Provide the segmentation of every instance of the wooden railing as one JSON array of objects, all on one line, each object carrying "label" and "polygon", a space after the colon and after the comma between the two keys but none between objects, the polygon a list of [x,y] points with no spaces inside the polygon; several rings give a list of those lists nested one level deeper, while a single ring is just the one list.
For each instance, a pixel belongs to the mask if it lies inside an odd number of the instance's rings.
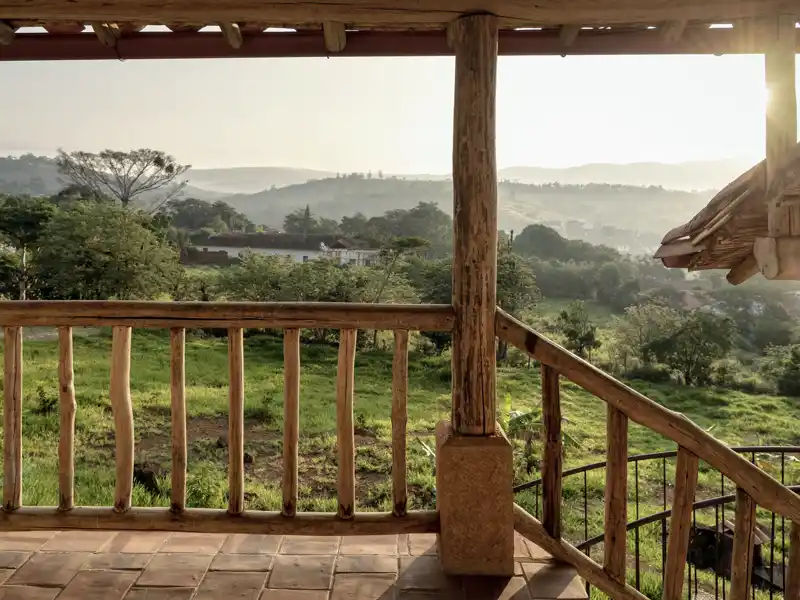
[{"label": "wooden railing", "polygon": [[[558,559],[571,564],[591,584],[618,600],[645,600],[645,596],[626,583],[627,513],[627,436],[629,419],[652,430],[679,444],[677,465],[663,586],[663,600],[677,600],[681,597],[689,542],[692,510],[700,460],[707,462],[736,484],[736,511],[730,600],[746,600],[750,595],[756,508],[757,504],[792,521],[785,598],[800,598],[800,496],[694,424],[682,415],[666,409],[549,340],[499,309],[496,316],[496,335],[542,364],[542,409],[545,440],[542,479],[542,523],[515,504],[515,529]],[[599,564],[567,542],[560,536],[561,471],[560,450],[561,446],[559,376],[565,377],[607,403],[607,460],[605,494],[604,561]]]},{"label": "wooden railing", "polygon": [[[366,305],[322,303],[197,303],[5,301],[0,308],[0,325],[4,327],[4,487],[0,529],[75,529],[172,530],[206,532],[336,535],[438,532],[438,517],[435,511],[407,511],[406,454],[408,331],[451,331],[454,325],[453,309],[449,306]],[[227,328],[228,334],[229,398],[228,509],[186,508],[187,441],[184,352],[186,327]],[[245,510],[244,496],[244,332],[245,328],[284,328],[284,435],[282,487],[283,499],[281,512]],[[340,330],[336,393],[338,464],[338,509],[335,514],[297,512],[300,387],[300,328],[330,328]],[[110,399],[114,422],[116,478],[113,507],[74,507],[74,438],[76,407],[73,374],[72,326],[112,327]],[[358,329],[394,330],[392,425],[392,465],[393,513],[356,513],[353,407],[355,349]],[[133,327],[170,328],[170,377],[172,481],[171,508],[131,507],[134,467],[134,423],[130,387],[131,336]],[[55,326],[59,328],[59,505],[55,507],[25,507],[22,503],[22,326]]]}]

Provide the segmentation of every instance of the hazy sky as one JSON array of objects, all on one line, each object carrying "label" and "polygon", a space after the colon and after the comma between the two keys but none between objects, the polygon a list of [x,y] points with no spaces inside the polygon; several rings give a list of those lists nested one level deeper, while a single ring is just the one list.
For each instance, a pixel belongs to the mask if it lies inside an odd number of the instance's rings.
[{"label": "hazy sky", "polygon": [[[183,61],[0,63],[0,154],[36,153],[53,154],[57,148],[95,150],[154,146],[198,167],[271,165],[305,167],[338,171],[449,172],[451,160],[453,60],[448,58],[340,59],[259,59]],[[499,59],[498,165],[565,166],[590,162],[679,161],[734,156],[755,159],[763,157],[765,91],[761,56],[507,58]]]}]

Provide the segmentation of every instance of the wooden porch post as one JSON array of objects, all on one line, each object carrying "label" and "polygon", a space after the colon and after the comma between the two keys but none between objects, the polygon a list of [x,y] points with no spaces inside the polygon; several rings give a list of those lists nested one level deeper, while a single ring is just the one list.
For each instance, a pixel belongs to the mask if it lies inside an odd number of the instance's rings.
[{"label": "wooden porch post", "polygon": [[492,435],[495,431],[495,327],[497,252],[497,179],[495,137],[496,83],[498,36],[497,19],[490,15],[473,15],[460,18],[452,23],[448,33],[449,41],[455,53],[455,91],[453,148],[454,237],[453,270],[453,303],[455,314],[452,354],[452,427],[458,435]]},{"label": "wooden porch post", "polygon": [[[780,15],[765,22],[765,33],[767,37],[767,51],[765,55],[765,80],[769,96],[766,113],[766,152],[767,190],[776,181],[781,169],[792,154],[797,144],[797,102],[795,76],[796,56],[796,16]],[[776,196],[771,196],[768,211],[768,237],[756,239],[754,253],[759,270],[767,279],[800,279],[800,203],[782,201]]]},{"label": "wooden porch post", "polygon": [[497,181],[495,143],[495,109],[498,35],[498,25],[496,16],[482,14],[460,17],[448,28],[448,40],[455,54],[455,83],[453,151],[454,232],[453,275],[453,304],[455,315],[452,357],[452,420],[437,425],[437,507],[440,519],[439,554],[443,569],[447,574],[511,576],[514,572],[513,469],[512,447],[501,431],[496,430],[495,369],[495,333],[497,246]]}]

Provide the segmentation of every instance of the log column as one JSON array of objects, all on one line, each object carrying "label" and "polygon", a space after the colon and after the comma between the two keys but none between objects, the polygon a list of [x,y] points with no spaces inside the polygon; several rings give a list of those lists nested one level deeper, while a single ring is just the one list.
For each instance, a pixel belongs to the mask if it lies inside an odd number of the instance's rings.
[{"label": "log column", "polygon": [[795,150],[797,143],[797,102],[795,77],[796,71],[796,16],[782,15],[766,21],[767,50],[765,57],[765,79],[769,95],[766,114],[766,156],[768,212],[768,237],[756,239],[754,250],[758,270],[768,279],[800,280],[800,204],[793,198],[782,198],[777,194],[774,186],[780,178],[780,172]]},{"label": "log column", "polygon": [[453,158],[454,223],[453,304],[455,315],[452,357],[452,422],[437,426],[437,507],[440,518],[439,553],[443,569],[449,574],[513,576],[513,475],[511,446],[496,425],[495,372],[495,328],[497,249],[497,178],[495,153],[495,112],[498,30],[496,17],[489,15],[469,15],[454,21],[448,31],[448,40],[455,54],[455,88]]}]

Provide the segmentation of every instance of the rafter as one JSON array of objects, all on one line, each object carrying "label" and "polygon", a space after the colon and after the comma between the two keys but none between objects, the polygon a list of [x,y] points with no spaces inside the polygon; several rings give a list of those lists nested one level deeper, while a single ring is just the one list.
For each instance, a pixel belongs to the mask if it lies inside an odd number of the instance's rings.
[{"label": "rafter", "polygon": [[243,41],[242,33],[238,24],[236,23],[220,23],[219,25],[222,33],[225,39],[231,47],[238,50],[242,47]]},{"label": "rafter", "polygon": [[573,46],[581,30],[580,25],[563,25],[559,30],[559,38],[566,49]]},{"label": "rafter", "polygon": [[346,45],[346,31],[344,23],[326,22],[323,25],[323,31],[325,46],[328,51],[337,53],[343,51]]},{"label": "rafter", "polygon": [[0,20],[0,45],[10,45],[13,41],[15,37],[15,29],[5,22]]},{"label": "rafter", "polygon": [[90,24],[98,40],[105,46],[111,48],[115,48],[120,35],[120,28],[114,23],[92,22]]},{"label": "rafter", "polygon": [[663,26],[661,30],[665,43],[675,43],[679,42],[683,34],[687,24],[686,20],[667,21]]}]

